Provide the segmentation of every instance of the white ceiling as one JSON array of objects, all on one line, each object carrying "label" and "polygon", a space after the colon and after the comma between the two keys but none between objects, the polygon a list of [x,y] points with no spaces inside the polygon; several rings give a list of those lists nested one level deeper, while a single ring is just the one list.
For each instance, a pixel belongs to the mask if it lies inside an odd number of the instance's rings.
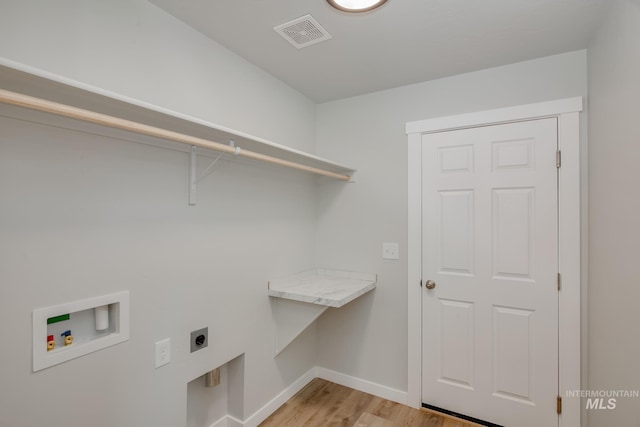
[{"label": "white ceiling", "polygon": [[[344,13],[332,8],[323,0],[149,0],[156,5],[270,73],[319,103],[457,74],[585,48],[590,37],[611,4],[611,0],[390,0],[380,9],[360,15]],[[273,27],[310,13],[331,35],[332,39],[298,50],[273,31]]]}]

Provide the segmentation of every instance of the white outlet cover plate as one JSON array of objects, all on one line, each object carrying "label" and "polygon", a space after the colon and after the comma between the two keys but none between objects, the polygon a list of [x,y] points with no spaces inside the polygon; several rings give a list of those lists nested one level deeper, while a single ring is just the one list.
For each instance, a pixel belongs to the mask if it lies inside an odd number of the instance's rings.
[{"label": "white outlet cover plate", "polygon": [[165,339],[155,343],[155,367],[158,368],[165,365],[169,363],[171,359],[170,342],[170,338]]},{"label": "white outlet cover plate", "polygon": [[398,260],[399,258],[399,244],[397,243],[383,243],[383,258],[385,259]]}]

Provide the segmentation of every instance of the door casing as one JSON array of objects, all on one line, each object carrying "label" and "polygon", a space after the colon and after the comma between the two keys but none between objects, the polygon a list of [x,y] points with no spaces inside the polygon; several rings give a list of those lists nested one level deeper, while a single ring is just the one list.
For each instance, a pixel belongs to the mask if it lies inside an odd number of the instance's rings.
[{"label": "door casing", "polygon": [[563,399],[559,426],[564,427],[579,427],[581,422],[581,406],[579,398],[566,398],[566,390],[581,390],[581,243],[580,208],[580,149],[579,114],[583,107],[582,97],[571,98],[453,116],[430,119],[406,123],[408,138],[408,249],[407,253],[408,269],[408,376],[407,405],[417,408],[421,407],[422,349],[422,311],[420,282],[422,278],[421,211],[421,143],[423,134],[551,117],[558,118],[558,145],[561,152],[561,165],[558,178],[559,216],[559,270],[563,279],[559,295],[559,394]]}]

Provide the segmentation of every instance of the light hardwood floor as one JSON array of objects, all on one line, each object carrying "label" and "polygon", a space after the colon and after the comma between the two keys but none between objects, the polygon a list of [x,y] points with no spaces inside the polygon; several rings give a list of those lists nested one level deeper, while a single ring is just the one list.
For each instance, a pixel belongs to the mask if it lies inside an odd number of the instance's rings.
[{"label": "light hardwood floor", "polygon": [[316,378],[312,381],[262,423],[258,427],[394,427],[398,426],[415,427],[472,427],[476,424],[470,424],[422,410],[418,410],[340,385]]}]

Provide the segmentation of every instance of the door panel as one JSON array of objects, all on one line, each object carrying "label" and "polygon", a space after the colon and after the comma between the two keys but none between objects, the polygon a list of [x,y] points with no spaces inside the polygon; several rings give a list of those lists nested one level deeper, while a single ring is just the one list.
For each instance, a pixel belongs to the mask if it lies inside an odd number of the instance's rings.
[{"label": "door panel", "polygon": [[473,267],[473,191],[445,191],[439,192],[440,224],[440,261],[439,272],[472,274]]},{"label": "door panel", "polygon": [[513,188],[511,189],[494,189],[492,194],[493,206],[492,213],[493,247],[494,277],[509,278],[531,279],[534,249],[533,228],[534,224],[535,188]]},{"label": "door panel", "polygon": [[460,301],[440,300],[441,323],[440,334],[441,349],[440,372],[439,381],[469,389],[473,389],[473,371],[474,365],[472,356],[474,352],[474,327],[473,304]]},{"label": "door panel", "polygon": [[493,306],[493,393],[499,397],[517,399],[528,402],[532,402],[533,370],[533,339],[532,332],[535,327],[534,322],[535,316],[533,311],[514,308]]},{"label": "door panel", "polygon": [[423,368],[422,393],[423,403],[509,427],[551,426],[559,424],[556,409],[558,362],[557,274],[558,270],[557,225],[557,170],[555,164],[557,145],[557,122],[554,118],[424,135],[422,143],[423,279],[436,281],[436,288],[422,292]]}]

